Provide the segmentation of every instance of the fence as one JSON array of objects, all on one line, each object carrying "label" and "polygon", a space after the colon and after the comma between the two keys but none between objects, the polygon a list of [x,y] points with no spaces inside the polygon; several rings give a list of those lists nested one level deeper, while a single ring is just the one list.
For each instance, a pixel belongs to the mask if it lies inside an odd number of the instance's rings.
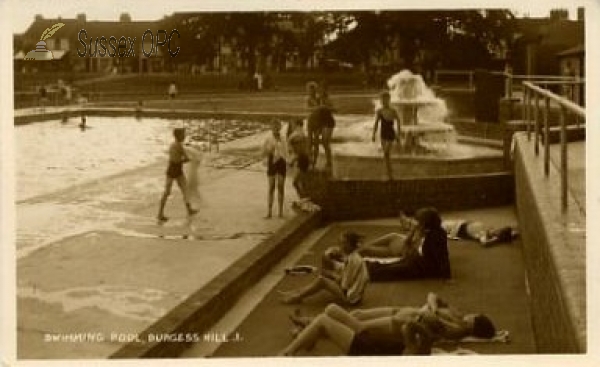
[{"label": "fence", "polygon": [[471,70],[436,70],[434,74],[434,78],[433,83],[435,85],[440,85],[440,82],[443,77],[450,77],[454,79],[461,79],[466,78],[468,85],[468,89],[474,89],[474,76],[475,72]]},{"label": "fence", "polygon": [[506,72],[495,73],[505,77],[505,97],[510,99],[515,97],[517,93],[522,93],[524,89],[522,85],[526,82],[534,83],[545,89],[551,90],[556,94],[561,94],[577,104],[581,106],[585,105],[585,96],[584,92],[585,84],[585,80],[577,77],[567,76],[545,75],[516,75]]},{"label": "fence", "polygon": [[[571,85],[573,81],[545,81],[540,83],[543,87],[529,81],[522,82],[523,90],[523,118],[527,126],[527,137],[531,141],[532,125],[533,123],[534,146],[535,154],[539,155],[540,136],[544,136],[543,142],[544,150],[544,172],[547,177],[549,175],[550,157],[550,131],[549,114],[551,107],[551,103],[559,107],[560,138],[560,166],[559,170],[560,174],[561,206],[563,210],[567,210],[568,176],[567,123],[567,117],[571,115],[575,117],[577,127],[581,127],[582,119],[585,123],[585,109],[581,106],[566,98],[558,95],[546,89],[550,85]],[[542,116],[544,133],[541,132],[540,114]],[[540,107],[540,101],[543,101],[543,107]]]}]

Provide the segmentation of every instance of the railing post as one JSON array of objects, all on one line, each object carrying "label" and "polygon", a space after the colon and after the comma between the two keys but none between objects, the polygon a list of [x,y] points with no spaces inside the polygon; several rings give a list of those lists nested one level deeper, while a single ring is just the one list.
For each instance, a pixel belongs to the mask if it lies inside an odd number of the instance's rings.
[{"label": "railing post", "polygon": [[469,89],[473,89],[473,85],[474,73],[473,71],[469,71]]},{"label": "railing post", "polygon": [[547,97],[545,97],[544,120],[544,135],[545,133],[544,140],[544,172],[547,177],[549,174],[549,168],[550,156],[549,152],[550,146],[550,136],[549,121],[550,99]]},{"label": "railing post", "polygon": [[529,118],[529,91],[528,87],[524,84],[523,97],[523,118],[526,124],[527,137],[529,141],[531,138],[531,130]]},{"label": "railing post", "polygon": [[567,160],[567,135],[565,109],[561,104],[560,109],[560,117],[561,133],[560,137],[561,151],[561,205],[563,211],[567,210],[567,188],[568,182],[567,171],[568,167]]},{"label": "railing post", "polygon": [[536,156],[540,155],[539,154],[539,138],[540,132],[539,111],[539,94],[535,92],[534,120],[535,125],[534,134],[534,151]]}]

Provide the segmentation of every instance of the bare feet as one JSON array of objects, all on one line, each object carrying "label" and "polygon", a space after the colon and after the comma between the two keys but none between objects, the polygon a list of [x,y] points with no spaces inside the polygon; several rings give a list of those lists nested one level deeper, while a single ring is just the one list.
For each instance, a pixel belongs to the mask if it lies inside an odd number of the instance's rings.
[{"label": "bare feet", "polygon": [[289,315],[289,318],[292,323],[301,330],[307,326],[312,320],[310,317],[302,316],[299,309],[295,308],[297,309],[294,309],[293,313]]},{"label": "bare feet", "polygon": [[296,304],[301,302],[301,299],[299,298],[294,294],[290,292],[286,292],[278,291],[281,296],[280,301],[285,304]]}]

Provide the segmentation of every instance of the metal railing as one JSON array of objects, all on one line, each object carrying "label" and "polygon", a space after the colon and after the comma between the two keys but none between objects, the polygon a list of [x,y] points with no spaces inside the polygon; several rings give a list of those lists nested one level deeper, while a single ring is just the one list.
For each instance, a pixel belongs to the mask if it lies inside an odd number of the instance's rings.
[{"label": "metal railing", "polygon": [[[551,108],[551,104],[558,106],[559,112],[560,136],[560,164],[559,171],[560,175],[561,207],[563,211],[567,209],[568,205],[568,161],[567,116],[574,116],[576,121],[576,126],[581,127],[582,120],[585,123],[585,109],[581,106],[566,98],[550,91],[546,88],[551,84],[572,83],[569,81],[562,82],[556,81],[546,81],[539,83],[535,83],[528,81],[523,81],[523,101],[522,105],[523,111],[523,118],[526,123],[527,129],[527,137],[530,141],[533,127],[534,145],[535,156],[539,155],[540,136],[544,136],[543,142],[544,150],[543,158],[544,160],[544,170],[545,176],[549,176],[550,168],[550,130],[549,115]],[[540,102],[544,104],[540,108]],[[544,131],[541,131],[542,123]]]},{"label": "metal railing", "polygon": [[509,99],[515,98],[516,92],[524,92],[523,84],[526,82],[534,83],[545,89],[549,89],[549,87],[558,87],[557,93],[558,92],[572,101],[580,105],[584,105],[584,98],[585,96],[583,92],[585,85],[585,80],[575,76],[539,75],[516,75],[509,72],[498,73],[505,77],[505,97]]}]

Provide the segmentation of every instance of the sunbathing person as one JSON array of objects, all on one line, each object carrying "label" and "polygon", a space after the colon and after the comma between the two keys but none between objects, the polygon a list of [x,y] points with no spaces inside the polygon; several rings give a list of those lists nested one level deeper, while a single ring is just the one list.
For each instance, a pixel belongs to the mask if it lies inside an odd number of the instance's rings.
[{"label": "sunbathing person", "polygon": [[321,270],[317,277],[309,284],[303,288],[283,293],[282,303],[296,303],[300,302],[305,298],[322,291],[327,291],[333,294],[337,300],[341,301],[346,304],[354,305],[360,302],[369,280],[367,269],[364,261],[356,250],[358,246],[361,236],[353,232],[343,232],[340,238],[341,250],[333,248],[326,251],[323,257]]},{"label": "sunbathing person", "polygon": [[[403,244],[397,236],[393,241],[389,241],[389,246],[379,246],[379,257],[385,257],[384,252],[387,247],[390,255],[399,257],[392,261],[384,261],[371,260],[366,262],[371,281],[429,278],[450,278],[451,275],[446,233],[441,226],[441,219],[437,211],[433,208],[424,208],[417,211],[415,216],[417,225],[409,232]],[[375,246],[368,244],[359,250],[363,256],[374,255]]]},{"label": "sunbathing person", "polygon": [[[482,222],[460,219],[458,220],[443,220],[441,226],[446,231],[448,239],[462,239],[478,241],[483,246],[490,246],[494,244],[505,243],[510,242],[519,236],[518,230],[510,226],[506,226],[494,229],[486,227]],[[393,258],[403,257],[410,249],[412,244],[408,240],[408,235],[418,224],[416,219],[408,216],[404,212],[400,212],[399,220],[400,222],[399,233],[391,233],[381,236],[363,244],[359,248],[359,252],[363,257]]]},{"label": "sunbathing person", "polygon": [[449,239],[462,239],[478,241],[482,246],[487,247],[495,244],[512,242],[519,235],[518,230],[510,226],[506,226],[497,228],[488,228],[481,221],[461,220],[451,220],[443,221],[442,226],[448,234]]},{"label": "sunbathing person", "polygon": [[442,340],[458,340],[470,336],[489,339],[496,335],[496,329],[488,317],[481,314],[463,314],[452,308],[434,293],[429,293],[425,305],[421,307],[386,307],[367,309],[359,309],[349,312],[334,304],[328,305],[324,312],[313,318],[291,316],[292,321],[303,329],[297,336],[280,354],[291,356],[300,351],[310,349],[318,340],[329,339],[347,355],[365,356],[370,355],[389,355],[430,354],[432,343]]},{"label": "sunbathing person", "polygon": [[405,319],[401,316],[391,314],[378,316],[378,310],[374,308],[373,317],[362,320],[335,304],[331,304],[326,307],[325,311],[310,321],[299,334],[279,355],[286,356],[293,356],[301,350],[310,350],[318,340],[328,339],[333,342],[341,351],[344,355],[355,356],[372,356],[422,354],[430,354],[431,342],[423,325],[419,324],[416,318]]}]

